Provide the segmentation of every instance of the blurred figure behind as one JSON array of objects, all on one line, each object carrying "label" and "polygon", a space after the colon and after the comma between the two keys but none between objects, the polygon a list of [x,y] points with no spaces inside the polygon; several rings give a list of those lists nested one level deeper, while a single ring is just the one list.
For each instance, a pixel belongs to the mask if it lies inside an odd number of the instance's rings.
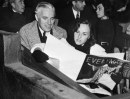
[{"label": "blurred figure behind", "polygon": [[[122,43],[121,45],[117,42],[116,41],[117,37],[120,36],[121,36],[122,32],[121,34],[122,28],[117,24],[119,23],[117,23],[110,18],[112,13],[112,11],[111,4],[109,0],[97,0],[96,4],[95,2],[96,6],[96,8],[95,6],[96,10],[97,16],[99,19],[97,23],[96,24],[95,32],[96,36],[97,43],[103,47],[104,49],[105,47],[106,52],[109,53],[113,53],[114,51],[114,47],[119,47],[120,51],[122,48]],[[120,40],[122,41],[121,38]]]},{"label": "blurred figure behind", "polygon": [[35,19],[34,18],[33,16],[32,18],[32,14],[33,14],[31,9],[26,8],[25,10],[25,7],[24,0],[10,0],[9,2],[9,6],[5,7],[2,8],[0,14],[1,12],[0,21],[0,30],[2,30],[10,32],[18,32],[21,27],[29,22],[30,22]]},{"label": "blurred figure behind", "polygon": [[58,25],[65,29],[67,32],[67,41],[72,45],[73,34],[70,33],[72,33],[71,29],[72,31],[72,25],[81,20],[87,20],[93,25],[95,23],[96,19],[96,14],[95,14],[93,9],[91,5],[86,3],[86,0],[69,0],[68,3],[68,7],[64,8],[66,9],[61,10],[61,14],[60,12],[58,17],[59,19]]}]

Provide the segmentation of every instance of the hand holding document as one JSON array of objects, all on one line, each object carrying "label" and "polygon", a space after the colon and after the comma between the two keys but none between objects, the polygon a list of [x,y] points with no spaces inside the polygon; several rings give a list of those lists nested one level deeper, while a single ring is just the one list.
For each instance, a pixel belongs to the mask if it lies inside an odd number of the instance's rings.
[{"label": "hand holding document", "polygon": [[[36,48],[37,45],[41,50],[49,56],[49,60],[47,62],[51,64],[55,67],[60,71],[73,80],[79,83],[80,83],[80,85],[89,91],[93,93],[99,93],[109,95],[111,96],[111,93],[99,86],[99,88],[92,89],[88,87],[84,84],[82,83],[88,83],[92,81],[93,80],[99,80],[98,83],[101,83],[105,85],[105,84],[110,83],[112,83],[107,86],[108,87],[112,90],[115,85],[117,83],[113,81],[109,75],[104,74],[107,71],[108,73],[111,72],[110,71],[115,73],[110,73],[111,74],[117,73],[112,69],[118,69],[116,68],[119,64],[118,65],[119,61],[118,59],[122,59],[123,61],[124,53],[109,53],[111,54],[106,53],[104,49],[101,50],[100,46],[95,45],[91,51],[91,54],[93,55],[86,55],[86,54],[75,49],[74,47],[70,46],[69,45],[65,40],[65,39],[60,40],[49,34],[48,36],[47,34],[47,39],[46,44],[38,44],[34,46]],[[86,74],[88,77],[88,74],[86,73],[95,72],[97,73],[93,74],[95,73],[91,73],[94,75],[90,77],[76,80],[80,74],[81,71],[82,73],[83,66],[86,66],[90,68],[87,68],[85,76]],[[100,71],[103,75],[101,77],[99,75],[98,77],[98,71],[100,75]],[[107,64],[108,64],[107,67],[102,67]],[[93,67],[95,68],[97,69],[93,69]],[[91,70],[89,69],[92,68]],[[100,50],[100,54],[99,52]],[[95,55],[97,56],[94,56]],[[114,67],[111,67],[112,66]]]},{"label": "hand holding document", "polygon": [[44,53],[45,53],[50,57],[54,58],[59,59],[59,70],[66,75],[75,81],[76,81],[76,80],[81,68],[86,56],[86,54],[77,50],[74,48],[63,42],[56,38],[51,35],[48,35],[47,38],[46,44],[44,49]]}]

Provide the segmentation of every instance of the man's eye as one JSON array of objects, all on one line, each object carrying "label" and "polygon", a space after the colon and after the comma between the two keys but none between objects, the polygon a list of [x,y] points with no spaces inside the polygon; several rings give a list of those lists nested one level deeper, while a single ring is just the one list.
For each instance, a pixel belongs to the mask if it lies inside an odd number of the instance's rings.
[{"label": "man's eye", "polygon": [[56,20],[54,19],[56,18],[51,18],[52,21]]},{"label": "man's eye", "polygon": [[42,19],[47,20],[47,17],[42,17]]}]

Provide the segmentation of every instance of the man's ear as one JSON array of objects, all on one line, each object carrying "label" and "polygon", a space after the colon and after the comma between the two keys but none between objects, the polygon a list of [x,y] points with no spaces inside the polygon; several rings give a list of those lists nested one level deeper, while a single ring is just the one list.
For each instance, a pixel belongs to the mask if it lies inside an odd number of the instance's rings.
[{"label": "man's ear", "polygon": [[75,5],[76,2],[74,1],[72,1],[72,5]]},{"label": "man's ear", "polygon": [[38,20],[38,18],[36,14],[35,13],[35,18],[37,22]]},{"label": "man's ear", "polygon": [[12,8],[15,8],[15,4],[13,3],[11,3]]}]

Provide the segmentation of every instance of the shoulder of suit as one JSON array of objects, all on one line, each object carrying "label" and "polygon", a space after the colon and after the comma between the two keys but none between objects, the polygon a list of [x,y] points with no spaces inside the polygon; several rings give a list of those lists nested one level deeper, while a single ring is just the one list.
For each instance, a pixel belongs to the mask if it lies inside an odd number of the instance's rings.
[{"label": "shoulder of suit", "polygon": [[66,33],[66,30],[56,25],[54,25],[53,29],[57,31],[58,32],[62,33]]},{"label": "shoulder of suit", "polygon": [[30,32],[30,30],[34,29],[35,26],[36,28],[37,22],[38,21],[33,21],[23,26],[20,30],[29,30]]}]

